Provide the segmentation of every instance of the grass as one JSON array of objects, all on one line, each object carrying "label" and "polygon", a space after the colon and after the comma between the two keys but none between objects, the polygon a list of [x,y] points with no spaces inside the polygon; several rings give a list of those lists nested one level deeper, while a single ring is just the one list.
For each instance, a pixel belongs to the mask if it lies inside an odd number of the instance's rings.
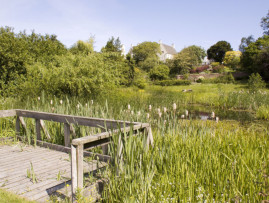
[{"label": "grass", "polygon": [[1,203],[34,203],[34,201],[29,201],[24,198],[22,198],[14,194],[4,190],[0,188],[0,199]]},{"label": "grass", "polygon": [[[145,148],[146,139],[144,134],[126,139],[126,136],[113,136],[114,141],[109,150],[110,155],[115,158],[114,164],[106,170],[103,175],[110,180],[106,187],[103,202],[237,202],[260,202],[268,198],[269,192],[269,138],[268,134],[269,124],[265,121],[257,119],[256,112],[262,111],[263,106],[269,106],[269,94],[267,89],[250,94],[243,84],[196,84],[188,86],[166,87],[151,86],[144,90],[140,90],[133,88],[123,88],[102,97],[94,98],[59,98],[42,95],[40,99],[30,99],[21,103],[14,103],[14,108],[22,108],[48,112],[133,121],[149,122],[153,129],[154,147]],[[185,115],[185,110],[190,110],[192,104],[202,106],[209,111],[216,110],[216,116],[219,116],[217,112],[231,110],[237,115],[241,111],[248,111],[255,119],[250,119],[243,123],[241,121],[220,119],[218,123],[214,120],[210,121],[192,120],[181,119],[181,115]],[[42,134],[43,139],[53,143],[63,144],[63,128],[62,124],[50,122],[45,123],[53,139],[49,140]],[[7,136],[14,128],[14,120],[6,119],[0,119],[0,134]],[[99,132],[99,129],[75,126],[76,136],[80,137]],[[27,136],[33,138],[35,130],[34,119],[25,119],[28,129]],[[122,157],[116,157],[118,139],[122,139],[124,145]],[[183,89],[192,89],[192,92],[186,93],[182,92]],[[173,102],[178,106],[175,112],[173,109]],[[7,109],[9,103],[3,103]],[[151,104],[152,109],[148,110]],[[166,106],[167,111],[163,112]]]}]

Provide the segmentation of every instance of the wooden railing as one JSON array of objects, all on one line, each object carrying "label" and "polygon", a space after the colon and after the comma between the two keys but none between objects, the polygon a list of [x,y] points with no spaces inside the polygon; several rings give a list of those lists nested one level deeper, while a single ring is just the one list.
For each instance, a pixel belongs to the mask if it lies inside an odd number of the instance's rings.
[{"label": "wooden railing", "polygon": [[[0,118],[5,117],[16,117],[16,135],[20,137],[20,127],[27,129],[27,127],[23,117],[35,119],[36,137],[36,141],[41,143],[43,147],[44,146],[48,146],[51,148],[59,148],[63,151],[71,152],[71,160],[72,194],[72,200],[76,199],[75,198],[75,194],[78,188],[83,188],[83,155],[88,152],[83,151],[99,146],[103,146],[107,145],[110,141],[112,135],[116,133],[126,132],[125,133],[132,131],[134,134],[139,131],[147,131],[147,146],[153,145],[153,138],[150,125],[147,123],[131,122],[116,120],[105,119],[86,117],[67,115],[32,111],[15,109],[16,110],[0,110]],[[59,122],[64,124],[64,147],[58,145],[54,145],[41,141],[41,127],[48,139],[50,136],[43,120]],[[73,139],[70,144],[70,136],[71,130],[74,135],[74,130],[71,124],[100,128],[102,132],[101,133],[89,136]],[[96,155],[100,160],[107,161],[109,156],[101,155]],[[120,144],[117,156],[120,156],[123,147],[121,141]],[[105,146],[104,149],[105,152]]]}]

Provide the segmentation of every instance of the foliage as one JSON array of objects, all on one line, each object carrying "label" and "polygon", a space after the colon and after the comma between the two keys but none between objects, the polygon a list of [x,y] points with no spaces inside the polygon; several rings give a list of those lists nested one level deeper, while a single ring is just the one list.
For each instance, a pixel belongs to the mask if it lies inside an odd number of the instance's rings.
[{"label": "foliage", "polygon": [[0,191],[1,203],[15,203],[19,202],[22,203],[35,203],[32,201],[26,200],[25,198],[19,197],[19,196],[9,192],[2,189],[0,189]]},{"label": "foliage", "polygon": [[229,69],[227,69],[229,68],[223,65],[221,65],[213,67],[213,72],[216,73],[221,73],[228,72]]},{"label": "foliage", "polygon": [[94,49],[93,46],[94,42],[94,38],[92,37],[87,41],[83,41],[81,40],[77,41],[75,45],[74,45],[70,48],[70,52],[74,54],[82,54],[87,55],[93,53]]},{"label": "foliage", "polygon": [[155,81],[154,83],[155,85],[166,86],[175,86],[186,85],[190,85],[191,83],[191,81],[187,80],[163,80],[161,81]]},{"label": "foliage", "polygon": [[156,54],[160,54],[161,53],[160,49],[160,45],[158,43],[154,42],[145,42],[138,44],[139,45],[133,47],[131,51],[133,55],[133,57],[137,64],[144,61],[148,58],[151,57],[156,58],[159,56]]},{"label": "foliage", "polygon": [[201,47],[194,45],[187,47],[181,50],[180,53],[186,53],[190,58],[190,62],[192,66],[196,66],[200,65],[203,59],[206,55],[206,54],[205,50]]},{"label": "foliage", "polygon": [[265,35],[269,35],[269,10],[267,14],[267,15],[261,19],[261,27],[263,28],[264,32]]},{"label": "foliage", "polygon": [[144,70],[148,72],[150,72],[153,68],[159,64],[159,58],[155,56],[152,56],[145,59],[145,60],[140,63],[140,67]]},{"label": "foliage", "polygon": [[213,60],[216,62],[222,62],[224,58],[226,52],[228,51],[232,51],[232,49],[230,43],[229,43],[225,41],[219,41],[208,49],[207,52],[208,59]]},{"label": "foliage", "polygon": [[187,52],[181,52],[176,55],[175,56],[173,60],[173,65],[171,69],[171,73],[174,74],[185,74],[189,73],[192,67],[192,62],[191,58]]},{"label": "foliage", "polygon": [[163,64],[164,65],[158,65],[153,68],[150,72],[150,78],[153,80],[163,80],[168,78],[169,76],[169,67]]},{"label": "foliage", "polygon": [[243,37],[241,40],[241,42],[239,46],[239,51],[243,52],[241,53],[245,52],[245,48],[248,47],[249,44],[253,42],[255,42],[255,40],[253,36],[251,35],[247,37]]},{"label": "foliage", "polygon": [[209,65],[205,65],[198,67],[191,70],[190,69],[190,73],[200,73],[204,71],[209,69],[210,68]]},{"label": "foliage", "polygon": [[220,63],[218,62],[212,62],[211,65],[213,68],[220,65]]},{"label": "foliage", "polygon": [[201,83],[213,83],[211,84],[217,83],[215,84],[219,83],[228,84],[235,83],[235,80],[232,74],[230,73],[216,78],[206,79],[201,80]]},{"label": "foliage", "polygon": [[145,89],[145,88],[147,84],[146,75],[138,68],[134,68],[134,76],[133,85],[141,89]]},{"label": "foliage", "polygon": [[250,73],[254,73],[258,72],[265,80],[269,80],[269,76],[268,71],[269,68],[268,63],[269,47],[269,37],[268,35],[264,35],[264,36],[259,38],[254,42],[250,43],[248,47],[246,47],[241,59],[241,64],[244,70],[250,72]]},{"label": "foliage", "polygon": [[249,78],[248,83],[248,87],[252,92],[256,92],[258,90],[266,87],[266,85],[264,81],[263,81],[261,76],[258,73],[254,74],[256,73],[252,73]]},{"label": "foliage", "polygon": [[233,69],[233,70],[238,69],[238,65],[240,64],[240,57],[242,56],[242,52],[238,51],[228,51],[227,53],[226,51],[224,58],[223,63]]},{"label": "foliage", "polygon": [[122,47],[119,37],[116,39],[112,36],[108,41],[106,45],[106,46],[101,49],[102,52],[117,52],[121,53],[121,49]]},{"label": "foliage", "polygon": [[26,75],[27,72],[26,67],[27,65],[38,61],[47,64],[51,63],[57,55],[62,55],[66,53],[65,47],[57,40],[55,35],[46,35],[44,36],[35,34],[34,31],[30,36],[23,32],[17,33],[19,34],[14,33],[13,29],[9,27],[2,28],[1,26],[0,31],[0,90],[5,91],[6,88],[13,85],[19,84],[20,78]]}]

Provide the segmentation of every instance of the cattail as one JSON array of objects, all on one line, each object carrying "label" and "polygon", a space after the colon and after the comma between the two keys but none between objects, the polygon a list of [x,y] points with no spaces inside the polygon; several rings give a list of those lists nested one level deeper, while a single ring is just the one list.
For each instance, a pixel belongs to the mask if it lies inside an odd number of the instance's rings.
[{"label": "cattail", "polygon": [[185,110],[185,114],[187,118],[188,116],[188,110]]},{"label": "cattail", "polygon": [[173,103],[173,109],[175,112],[177,107],[176,103]]},{"label": "cattail", "polygon": [[161,111],[160,108],[158,108],[157,111],[158,115]]},{"label": "cattail", "polygon": [[63,104],[63,102],[64,101],[60,100],[60,104]]},{"label": "cattail", "polygon": [[88,107],[88,104],[86,102],[85,106]]},{"label": "cattail", "polygon": [[166,124],[166,122],[168,121],[164,120],[164,124]]},{"label": "cattail", "polygon": [[161,112],[158,113],[159,117],[160,119],[162,115],[162,113]]},{"label": "cattail", "polygon": [[216,117],[216,123],[220,122],[219,121],[219,117]]},{"label": "cattail", "polygon": [[184,119],[185,117],[185,115],[181,115],[181,119]]},{"label": "cattail", "polygon": [[127,107],[128,109],[129,111],[131,107],[129,103]]},{"label": "cattail", "polygon": [[167,108],[165,106],[163,110],[164,112],[165,114],[167,112]]},{"label": "cattail", "polygon": [[146,115],[147,119],[151,118],[150,117],[150,114],[148,112]]},{"label": "cattail", "polygon": [[40,101],[40,97],[38,97],[39,102]]},{"label": "cattail", "polygon": [[93,100],[91,100],[91,105],[93,105]]},{"label": "cattail", "polygon": [[137,114],[139,117],[141,114],[141,112],[139,110]]},{"label": "cattail", "polygon": [[131,115],[135,114],[134,113],[133,109],[131,112]]},{"label": "cattail", "polygon": [[213,111],[211,114],[212,119],[213,118],[215,118],[215,113]]},{"label": "cattail", "polygon": [[80,107],[80,105],[78,103],[77,106],[78,110]]},{"label": "cattail", "polygon": [[55,109],[54,108],[53,106],[51,110],[52,110],[52,111],[53,113]]},{"label": "cattail", "polygon": [[52,101],[51,99],[50,104],[53,105],[53,100]]},{"label": "cattail", "polygon": [[153,106],[149,105],[149,111],[151,111],[152,107]]}]

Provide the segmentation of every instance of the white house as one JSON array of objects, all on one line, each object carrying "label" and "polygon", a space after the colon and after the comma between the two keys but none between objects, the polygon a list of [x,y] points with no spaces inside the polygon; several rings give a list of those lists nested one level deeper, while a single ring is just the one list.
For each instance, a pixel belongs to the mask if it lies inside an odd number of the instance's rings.
[{"label": "white house", "polygon": [[166,61],[168,59],[173,59],[174,57],[177,53],[176,48],[175,50],[175,45],[173,44],[170,46],[162,43],[161,39],[159,42],[159,43],[161,51],[161,54],[158,54],[159,57],[161,61]]}]

